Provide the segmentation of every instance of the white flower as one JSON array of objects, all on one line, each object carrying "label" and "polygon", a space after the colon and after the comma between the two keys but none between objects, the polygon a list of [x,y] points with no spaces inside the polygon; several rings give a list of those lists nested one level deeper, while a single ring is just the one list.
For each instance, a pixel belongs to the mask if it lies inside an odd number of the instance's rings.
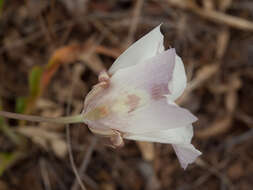
[{"label": "white flower", "polygon": [[147,141],[172,144],[181,165],[184,169],[198,157],[201,153],[190,143],[193,136],[193,130],[192,123],[198,119],[185,109],[179,107],[174,102],[183,92],[186,86],[186,76],[183,63],[180,57],[176,54],[175,49],[172,48],[165,51],[163,44],[163,36],[160,31],[160,25],[154,29],[131,46],[120,56],[116,60],[111,67],[108,72],[102,72],[99,77],[99,82],[86,97],[83,114],[85,122],[93,133],[109,136],[115,146],[121,146],[123,143],[123,138],[133,140]]}]

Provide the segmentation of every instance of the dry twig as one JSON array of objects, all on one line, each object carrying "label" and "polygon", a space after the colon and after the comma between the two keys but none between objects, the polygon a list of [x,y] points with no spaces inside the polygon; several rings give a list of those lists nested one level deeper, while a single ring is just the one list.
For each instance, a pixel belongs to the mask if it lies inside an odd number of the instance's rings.
[{"label": "dry twig", "polygon": [[[86,153],[80,168],[79,170],[79,174],[81,178],[85,177],[84,172],[85,174],[85,170],[86,170],[91,157],[93,151],[95,147],[97,142],[97,138],[95,137],[93,137],[92,140],[91,144],[88,149]],[[71,190],[77,190],[78,188],[78,182],[76,179],[73,185],[72,184]]]},{"label": "dry twig", "polygon": [[234,16],[229,15],[224,13],[213,10],[206,10],[201,8],[194,3],[194,1],[184,0],[167,0],[167,2],[171,5],[176,7],[179,8],[191,11],[200,16],[211,21],[222,24],[225,24],[229,26],[237,29],[249,31],[253,31],[253,22]]},{"label": "dry twig", "polygon": [[[68,123],[66,126],[66,134],[68,149],[70,162],[71,164],[71,166],[73,170],[77,180],[82,190],[86,190],[86,188],[83,183],[80,176],[74,161],[72,149],[71,143],[70,130],[70,126]],[[73,90],[75,85],[74,85],[77,79],[78,78],[74,76],[73,78],[73,82],[72,83],[70,92],[69,97],[67,104],[67,109],[66,111],[69,116],[70,113],[70,108],[73,96]]]}]

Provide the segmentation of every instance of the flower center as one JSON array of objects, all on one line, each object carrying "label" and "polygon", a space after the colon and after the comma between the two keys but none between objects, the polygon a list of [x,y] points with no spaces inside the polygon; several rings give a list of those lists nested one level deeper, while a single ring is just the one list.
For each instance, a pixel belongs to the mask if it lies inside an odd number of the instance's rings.
[{"label": "flower center", "polygon": [[93,121],[101,119],[107,116],[108,116],[109,112],[110,112],[108,107],[106,106],[100,106],[98,107],[97,107],[87,113],[85,116],[88,120]]},{"label": "flower center", "polygon": [[128,114],[135,111],[137,109],[142,106],[146,104],[149,98],[148,99],[148,94],[143,91],[139,90],[135,90],[131,89],[133,90],[126,91],[113,102],[111,109],[114,112],[121,114]]}]

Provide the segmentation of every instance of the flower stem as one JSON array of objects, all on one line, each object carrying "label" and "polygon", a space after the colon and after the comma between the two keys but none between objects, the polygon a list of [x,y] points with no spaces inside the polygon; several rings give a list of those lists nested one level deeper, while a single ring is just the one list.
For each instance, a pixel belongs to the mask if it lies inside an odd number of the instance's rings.
[{"label": "flower stem", "polygon": [[45,117],[29,115],[15,113],[4,111],[0,111],[0,116],[13,119],[24,120],[36,122],[46,122],[53,123],[64,124],[77,123],[81,123],[85,120],[84,119],[82,114],[72,116],[60,117],[53,118],[49,117]]}]

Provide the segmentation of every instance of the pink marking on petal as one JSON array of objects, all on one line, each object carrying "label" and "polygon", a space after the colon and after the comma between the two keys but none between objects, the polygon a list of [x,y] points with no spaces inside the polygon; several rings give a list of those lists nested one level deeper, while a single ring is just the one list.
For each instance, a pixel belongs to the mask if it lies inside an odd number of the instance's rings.
[{"label": "pink marking on petal", "polygon": [[168,89],[167,84],[154,84],[151,88],[151,95],[152,99],[157,100],[161,99],[162,97],[163,99],[163,95],[165,95],[168,91]]},{"label": "pink marking on petal", "polygon": [[131,94],[127,96],[127,101],[124,103],[130,107],[130,110],[127,112],[129,113],[135,110],[138,106],[140,102],[140,97],[136,95],[132,94]]}]

